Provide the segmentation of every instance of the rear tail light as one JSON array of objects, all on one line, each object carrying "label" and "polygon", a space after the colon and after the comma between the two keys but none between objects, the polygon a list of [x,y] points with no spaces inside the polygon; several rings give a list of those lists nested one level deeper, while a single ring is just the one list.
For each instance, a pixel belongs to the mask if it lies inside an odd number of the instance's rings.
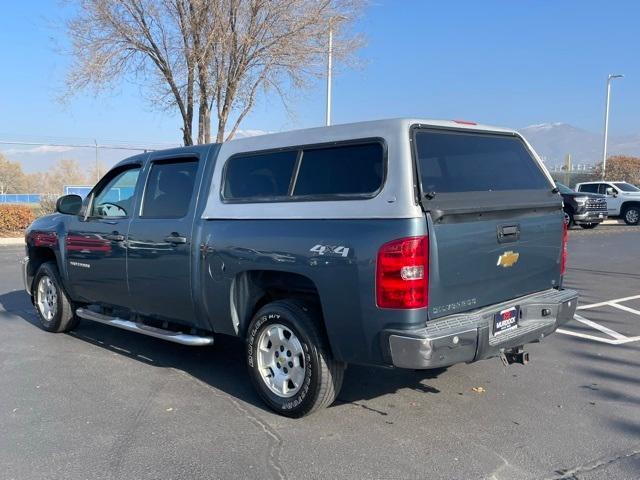
[{"label": "rear tail light", "polygon": [[565,275],[567,263],[568,254],[567,247],[569,236],[568,226],[568,222],[564,220],[563,224],[562,247],[561,253],[560,272],[561,275]]},{"label": "rear tail light", "polygon": [[376,302],[378,307],[383,308],[409,309],[426,307],[428,303],[428,238],[425,236],[404,238],[392,241],[383,245],[378,252],[376,278]]}]

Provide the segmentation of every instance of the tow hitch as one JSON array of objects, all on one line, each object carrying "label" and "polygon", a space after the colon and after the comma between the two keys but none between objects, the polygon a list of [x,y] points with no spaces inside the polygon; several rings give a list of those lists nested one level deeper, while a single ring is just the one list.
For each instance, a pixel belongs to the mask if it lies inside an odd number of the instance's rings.
[{"label": "tow hitch", "polygon": [[500,357],[504,365],[507,366],[514,363],[518,363],[524,365],[529,364],[529,353],[525,351],[522,347],[510,349],[505,351],[500,354]]}]

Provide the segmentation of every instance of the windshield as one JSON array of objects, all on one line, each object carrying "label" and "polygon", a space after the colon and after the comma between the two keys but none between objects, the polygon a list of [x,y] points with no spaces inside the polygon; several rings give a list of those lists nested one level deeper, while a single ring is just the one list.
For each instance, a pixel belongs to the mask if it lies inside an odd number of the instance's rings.
[{"label": "windshield", "polygon": [[547,178],[527,149],[521,139],[516,136],[484,133],[471,133],[441,130],[418,130],[415,136],[423,192],[469,192],[523,190],[548,190],[552,188]]},{"label": "windshield", "polygon": [[560,193],[567,194],[575,193],[575,191],[563,184],[558,182],[556,185]]},{"label": "windshield", "polygon": [[613,184],[622,191],[629,192],[640,192],[640,189],[633,185],[625,182],[617,182]]}]

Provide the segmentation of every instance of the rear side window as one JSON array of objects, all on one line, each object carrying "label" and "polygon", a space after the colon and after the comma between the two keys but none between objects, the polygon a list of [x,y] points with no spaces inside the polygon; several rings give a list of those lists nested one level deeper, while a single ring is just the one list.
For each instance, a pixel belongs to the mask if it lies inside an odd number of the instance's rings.
[{"label": "rear side window", "polygon": [[383,178],[383,154],[382,145],[378,143],[353,145],[330,148],[323,148],[308,150],[304,150],[298,175],[293,194],[297,196],[349,195],[361,195],[372,194],[381,187]]},{"label": "rear side window", "polygon": [[439,193],[452,192],[467,192],[552,189],[550,182],[519,138],[505,135],[449,132],[445,131],[424,131],[416,131],[415,138],[423,191]]},{"label": "rear side window", "polygon": [[252,199],[284,197],[288,195],[291,180],[296,162],[297,155],[296,151],[279,152],[233,157],[227,162],[225,180],[224,197],[230,199]]},{"label": "rear side window", "polygon": [[185,161],[164,161],[154,163],[149,174],[143,200],[141,217],[150,218],[183,218],[188,212],[193,194],[198,164],[196,159]]},{"label": "rear side window", "polygon": [[299,147],[284,151],[240,155],[229,158],[224,175],[223,197],[228,200],[253,201],[321,200],[335,198],[370,196],[380,190],[384,179],[385,159],[383,143],[376,141],[342,145]]}]

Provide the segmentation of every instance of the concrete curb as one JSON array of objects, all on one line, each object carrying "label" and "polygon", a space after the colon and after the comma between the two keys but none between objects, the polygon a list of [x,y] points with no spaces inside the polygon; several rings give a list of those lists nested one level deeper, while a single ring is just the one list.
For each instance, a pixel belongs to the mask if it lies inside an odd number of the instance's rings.
[{"label": "concrete curb", "polygon": [[24,245],[25,242],[23,237],[19,237],[17,238],[0,238],[0,246],[19,245]]}]

